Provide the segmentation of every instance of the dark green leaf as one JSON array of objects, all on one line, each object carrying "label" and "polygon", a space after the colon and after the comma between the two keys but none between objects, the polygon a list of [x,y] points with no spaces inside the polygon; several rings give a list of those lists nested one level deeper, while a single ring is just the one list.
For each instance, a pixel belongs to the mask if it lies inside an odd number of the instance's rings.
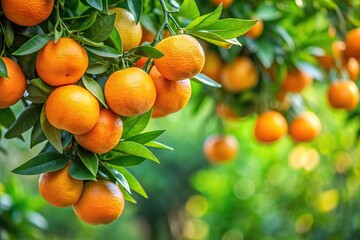
[{"label": "dark green leaf", "polygon": [[130,138],[126,139],[126,141],[130,141],[137,142],[137,143],[144,144],[155,139],[161,135],[166,131],[164,130],[155,130],[157,131],[153,131],[139,134]]},{"label": "dark green leaf", "polygon": [[104,43],[102,42],[95,42],[85,37],[77,35],[72,34],[71,37],[79,42],[89,46],[98,47],[103,47],[104,45]]},{"label": "dark green leaf", "polygon": [[133,190],[145,198],[148,198],[148,196],[142,186],[139,182],[129,171],[122,167],[115,167],[115,169],[119,171],[119,172],[123,174],[123,175],[126,179],[131,189]]},{"label": "dark green leaf", "polygon": [[40,104],[32,104],[24,110],[19,116],[17,119],[11,126],[8,130],[5,135],[5,138],[9,139],[11,138],[20,137],[23,133],[29,129],[34,126],[35,122],[39,119],[40,114],[42,105]]},{"label": "dark green leaf", "polygon": [[7,68],[3,60],[2,59],[1,57],[0,60],[0,77],[9,78],[8,76],[7,69]]},{"label": "dark green leaf", "polygon": [[113,151],[117,151],[126,154],[141,157],[151,160],[157,163],[159,163],[158,159],[155,156],[152,152],[143,145],[135,142],[127,141],[123,141],[125,142],[120,142],[113,150]]},{"label": "dark green leaf", "polygon": [[141,45],[143,46],[136,47],[134,53],[138,55],[150,58],[154,58],[156,59],[160,58],[164,56],[164,54],[155,48],[150,45]]},{"label": "dark green leaf", "polygon": [[7,128],[11,128],[9,127],[15,122],[16,118],[14,114],[10,108],[3,108],[5,109],[0,109],[0,125],[1,125]]},{"label": "dark green leaf", "polygon": [[82,148],[83,147],[78,147],[78,151],[79,157],[80,159],[87,168],[92,174],[94,176],[96,176],[98,169],[99,161],[96,155],[93,153]]},{"label": "dark green leaf", "polygon": [[40,154],[26,162],[12,171],[13,173],[25,175],[33,175],[42,174],[40,173],[55,171],[61,169],[68,163],[69,159],[66,157],[58,153],[51,152],[47,152],[47,153]]},{"label": "dark green leaf", "polygon": [[86,72],[87,73],[95,75],[103,73],[107,71],[111,65],[111,63],[107,62],[95,62],[97,63],[90,64],[87,69]]},{"label": "dark green leaf", "polygon": [[103,7],[102,0],[86,0],[87,3],[94,8],[101,11],[103,10]]},{"label": "dark green leaf", "polygon": [[84,32],[84,36],[89,39],[95,42],[102,42],[106,40],[109,36],[114,26],[115,18],[115,14],[111,14],[113,15],[108,15],[97,19],[93,25],[87,30]]},{"label": "dark green leaf", "polygon": [[96,177],[92,174],[80,159],[76,158],[74,160],[73,158],[69,169],[69,174],[72,178],[80,180],[92,180],[96,181]]},{"label": "dark green leaf", "polygon": [[122,54],[115,49],[112,48],[108,46],[98,47],[83,46],[88,50],[88,51],[98,56],[99,56],[107,58],[117,58],[121,56]]},{"label": "dark green leaf", "polygon": [[120,52],[124,51],[123,50],[122,41],[119,33],[115,27],[113,27],[112,31],[109,37],[109,39],[117,51],[118,50]]},{"label": "dark green leaf", "polygon": [[107,161],[107,162],[113,165],[120,166],[128,167],[131,166],[135,166],[141,164],[144,160],[145,162],[146,158],[134,156],[119,156]]},{"label": "dark green leaf", "polygon": [[202,28],[212,24],[217,21],[220,17],[222,12],[222,5],[219,5],[213,12],[203,15],[197,18],[187,25],[186,28],[188,30],[194,28]]},{"label": "dark green leaf", "polygon": [[94,79],[84,76],[82,78],[82,83],[84,84],[85,88],[89,90],[107,109],[108,107],[106,104],[103,92],[100,86]]},{"label": "dark green leaf", "polygon": [[153,141],[146,143],[145,146],[155,148],[167,150],[173,151],[175,149],[173,148],[168,146],[162,143],[156,142],[157,141]]},{"label": "dark green leaf", "polygon": [[30,81],[30,85],[31,84],[43,91],[44,93],[49,94],[56,88],[49,85],[44,82],[39,78],[35,78],[37,79],[33,79]]},{"label": "dark green leaf", "polygon": [[31,135],[30,148],[31,148],[42,142],[43,142],[47,139],[46,138],[43,132],[40,121],[39,119],[35,124],[32,130]]},{"label": "dark green leaf", "polygon": [[143,9],[143,0],[127,0],[127,4],[129,8],[130,11],[135,18],[137,25],[140,20],[142,15]]},{"label": "dark green leaf", "polygon": [[122,137],[126,139],[127,138],[129,138],[142,132],[146,127],[151,117],[152,112],[150,109],[150,111],[142,115],[126,118],[122,118],[124,131]]},{"label": "dark green leaf", "polygon": [[61,153],[63,152],[63,149],[61,137],[61,130],[54,127],[48,122],[45,111],[45,106],[47,105],[44,105],[41,112],[40,119],[41,124],[43,132],[47,139],[56,150]]},{"label": "dark green leaf", "polygon": [[37,52],[38,51],[44,47],[53,37],[51,35],[47,34],[39,34],[29,40],[19,48],[19,49],[12,53],[13,55],[18,56],[26,55]]},{"label": "dark green leaf", "polygon": [[129,185],[126,178],[119,172],[117,170],[113,169],[112,170],[113,172],[117,182],[130,194],[131,194],[130,186]]},{"label": "dark green leaf", "polygon": [[213,80],[207,76],[201,73],[198,74],[190,80],[198,81],[196,82],[202,83],[209,86],[219,88],[223,87],[219,83]]},{"label": "dark green leaf", "polygon": [[14,31],[11,22],[7,19],[5,19],[5,23],[0,25],[2,26],[3,33],[5,37],[5,42],[7,47],[10,47],[14,41]]},{"label": "dark green leaf", "polygon": [[80,32],[84,31],[91,27],[93,25],[97,18],[97,12],[94,12],[90,14],[82,23],[79,27],[78,30]]},{"label": "dark green leaf", "polygon": [[199,17],[200,15],[200,13],[195,1],[193,0],[184,0],[180,7],[179,12],[174,14],[174,16],[183,17],[189,19],[195,19]]},{"label": "dark green leaf", "polygon": [[38,88],[32,85],[28,85],[27,88],[27,92],[30,94],[24,99],[31,101],[33,103],[38,103],[42,104],[45,103],[48,96],[48,95]]},{"label": "dark green leaf", "polygon": [[275,48],[273,47],[271,42],[270,42],[266,39],[258,39],[256,43],[258,46],[256,49],[256,54],[260,61],[265,67],[266,68],[270,68],[274,60],[275,56]]}]

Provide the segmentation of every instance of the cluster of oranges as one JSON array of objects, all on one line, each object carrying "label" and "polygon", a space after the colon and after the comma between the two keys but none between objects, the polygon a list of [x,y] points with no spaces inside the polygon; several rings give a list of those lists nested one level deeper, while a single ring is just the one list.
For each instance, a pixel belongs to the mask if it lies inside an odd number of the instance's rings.
[{"label": "cluster of oranges", "polygon": [[[86,50],[81,44],[69,37],[62,37],[56,42],[52,39],[38,52],[36,59],[36,72],[39,78],[54,89],[49,95],[45,103],[45,111],[48,122],[55,128],[66,131],[74,135],[77,144],[91,152],[101,154],[111,151],[120,141],[123,131],[122,117],[131,117],[141,115],[151,110],[154,117],[162,117],[178,111],[186,106],[191,96],[191,88],[190,79],[202,71],[205,61],[205,55],[203,49],[196,39],[188,35],[175,35],[162,39],[155,47],[165,55],[153,61],[154,65],[149,73],[141,68],[135,66],[119,70],[110,74],[105,84],[103,92],[107,107],[101,105],[96,97],[84,87],[80,80],[84,76],[89,65],[89,58]],[[103,179],[95,181],[83,181],[72,178],[69,174],[70,159],[68,164],[60,170],[41,174],[38,185],[41,195],[51,204],[58,207],[72,206],[77,216],[82,220],[90,224],[106,224],[118,218],[124,209],[124,198],[120,188],[116,183]],[[33,0],[27,1],[19,0],[13,1],[1,0],[2,8],[7,18],[18,25],[31,26],[38,24],[48,18],[54,6],[54,0]],[[0,77],[0,108],[7,108],[17,102],[25,95],[27,79],[19,65],[13,59],[2,57],[7,69],[8,77]],[[121,8],[114,8],[109,11],[116,14],[115,26],[121,38],[124,52],[138,46],[141,42],[143,29],[140,24],[136,24],[134,17],[129,11]]]},{"label": "cluster of oranges", "polygon": [[[294,117],[287,120],[282,113],[287,111],[291,105],[287,97],[291,94],[297,94],[313,84],[313,78],[301,69],[293,68],[289,68],[283,79],[280,80],[277,92],[273,99],[267,99],[266,101],[277,101],[276,108],[272,109],[268,107],[261,109],[253,109],[253,112],[257,110],[259,114],[254,127],[254,136],[256,140],[262,143],[271,143],[280,139],[289,133],[292,139],[296,142],[306,142],[314,140],[319,134],[321,130],[321,122],[315,113],[308,111],[299,113]],[[339,41],[333,44],[333,51],[331,55],[326,55],[322,57],[318,57],[319,65],[326,71],[336,71],[340,77],[330,83],[327,95],[328,101],[331,106],[336,109],[354,110],[358,106],[359,98],[359,90],[355,82],[359,76],[359,69],[360,49],[356,43],[360,36],[360,29],[354,29],[347,33],[344,43]],[[257,65],[251,57],[243,55],[238,57],[230,63],[224,64],[219,55],[213,51],[206,52],[206,63],[202,72],[222,84],[226,95],[242,94],[257,87],[262,75],[266,75],[270,80],[270,85],[275,85],[277,67],[274,63],[269,69]],[[225,136],[211,136],[204,142],[204,153],[207,159],[213,162],[226,162],[234,159],[238,150],[238,144],[235,144],[236,139],[230,135]],[[216,106],[216,113],[221,117],[232,120],[237,120],[243,116],[236,111],[235,108],[220,100]],[[247,37],[255,39],[261,35],[263,28],[263,24],[260,19],[259,22],[247,33]]]}]

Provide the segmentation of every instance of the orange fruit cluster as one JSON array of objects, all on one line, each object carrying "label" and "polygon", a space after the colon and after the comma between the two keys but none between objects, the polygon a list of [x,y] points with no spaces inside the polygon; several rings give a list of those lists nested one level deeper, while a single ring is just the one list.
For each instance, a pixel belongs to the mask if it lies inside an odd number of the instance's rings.
[{"label": "orange fruit cluster", "polygon": [[43,198],[50,204],[57,207],[67,207],[72,206],[75,213],[81,220],[87,223],[95,225],[102,224],[107,224],[117,219],[123,211],[125,205],[123,194],[118,185],[110,181],[103,179],[99,179],[96,181],[85,181],[72,178],[69,174],[70,162],[65,167],[57,171],[44,173],[40,175],[38,186],[39,191]]}]

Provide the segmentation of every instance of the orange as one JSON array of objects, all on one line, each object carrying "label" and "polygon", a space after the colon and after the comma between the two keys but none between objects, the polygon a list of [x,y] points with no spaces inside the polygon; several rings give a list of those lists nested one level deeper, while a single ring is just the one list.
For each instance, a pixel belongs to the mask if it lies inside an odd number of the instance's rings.
[{"label": "orange", "polygon": [[220,5],[222,2],[223,6],[223,9],[225,9],[229,7],[233,4],[233,0],[212,0],[212,3],[216,6]]},{"label": "orange", "polygon": [[288,71],[286,76],[282,83],[282,89],[289,92],[300,92],[306,88],[307,86],[311,85],[313,80],[311,76],[310,76],[304,72],[297,69],[292,70]]},{"label": "orange", "polygon": [[219,103],[216,107],[216,111],[217,115],[223,118],[231,120],[238,120],[240,117],[238,113],[230,106],[225,104],[226,103]]},{"label": "orange", "polygon": [[347,56],[349,57],[353,57],[359,60],[360,58],[360,46],[358,43],[360,40],[360,28],[355,28],[348,32],[345,37],[346,51]]},{"label": "orange", "polygon": [[47,19],[50,15],[53,9],[54,5],[54,0],[1,0],[2,9],[6,17],[11,21],[19,25],[24,26],[33,26],[38,24],[42,22]]},{"label": "orange", "polygon": [[163,113],[156,109],[153,109],[152,112],[152,116],[150,117],[155,118],[157,118],[164,117],[168,115],[167,113]]},{"label": "orange", "polygon": [[321,130],[321,123],[319,119],[314,113],[310,112],[305,112],[296,117],[292,123],[290,125],[290,134],[291,136],[294,140],[299,142],[310,141],[316,138],[317,137]]},{"label": "orange", "polygon": [[83,181],[72,178],[69,174],[68,171],[70,163],[63,168],[59,170],[51,172],[43,173],[40,176],[38,183],[38,188],[40,193],[45,200],[50,204],[59,207],[67,207],[72,205],[76,203],[80,197],[83,189]]},{"label": "orange", "polygon": [[359,62],[354,58],[349,58],[346,64],[346,69],[348,73],[351,80],[356,81],[358,79],[359,75],[359,70],[360,72],[359,66]]},{"label": "orange", "polygon": [[143,57],[141,57],[135,64],[136,67],[141,68],[144,66],[148,59],[149,58]]},{"label": "orange", "polygon": [[188,35],[177,35],[175,36],[171,36],[160,41],[155,47],[165,55],[158,59],[154,59],[154,63],[161,75],[170,80],[176,81],[180,80],[189,79],[200,73],[204,65],[205,61],[205,55],[203,49],[199,43],[196,39]]},{"label": "orange", "polygon": [[155,35],[148,30],[146,28],[142,27],[142,36],[141,43],[147,42],[149,43],[153,42],[153,41],[155,37]]},{"label": "orange", "polygon": [[258,19],[258,20],[254,26],[245,34],[245,36],[255,39],[259,37],[260,37],[263,32],[264,26],[264,24],[262,20]]},{"label": "orange", "polygon": [[105,84],[104,93],[106,101],[110,109],[117,114],[123,116],[128,117],[143,114],[147,112],[151,109],[155,102],[156,96],[156,90],[153,82],[150,76],[146,72],[139,68],[133,67],[114,72],[110,76]]},{"label": "orange", "polygon": [[62,38],[55,44],[54,40],[51,40],[44,48],[40,50],[37,56],[36,63],[36,69],[38,74],[43,81],[50,85],[54,86],[58,86],[70,84],[77,82],[84,74],[88,66],[88,57],[86,52],[84,48],[78,43],[74,40],[70,38]]},{"label": "orange", "polygon": [[87,90],[76,85],[67,85],[56,88],[49,96],[46,102],[46,115],[48,120],[55,128],[62,129],[74,134],[82,134],[91,130],[98,121],[100,112],[100,107],[96,98]]},{"label": "orange", "polygon": [[213,51],[210,51],[205,53],[205,64],[201,72],[214,80],[218,82],[220,81],[220,75],[223,65],[222,61],[220,57],[217,53]]},{"label": "orange", "polygon": [[155,66],[154,66],[150,72],[150,76],[154,83],[156,90],[156,99],[153,108],[157,112],[163,115],[167,115],[171,113],[177,112],[186,106],[191,96],[191,84],[189,79],[177,81],[172,81],[165,78],[159,73]]},{"label": "orange", "polygon": [[280,90],[280,91],[276,93],[275,98],[277,101],[278,105],[278,109],[282,110],[280,111],[285,111],[289,109],[291,107],[291,103],[289,98],[288,97],[288,92],[284,91],[285,90]]},{"label": "orange", "polygon": [[260,142],[268,143],[273,142],[280,139],[287,134],[288,130],[288,126],[286,121],[284,117],[279,112],[275,111],[269,111],[261,114],[258,118],[256,122],[255,129],[255,138]]},{"label": "orange", "polygon": [[84,148],[92,152],[102,154],[100,153],[105,153],[111,151],[119,142],[121,138],[123,130],[123,125],[121,120],[119,116],[112,112],[112,111],[105,108],[100,109],[100,116],[98,121],[94,127],[90,131],[80,135],[75,135],[75,140]]},{"label": "orange", "polygon": [[5,57],[1,57],[6,66],[8,75],[9,78],[0,77],[0,108],[6,108],[18,102],[22,97],[25,91],[26,87],[26,78],[21,68],[16,62],[11,59]]},{"label": "orange", "polygon": [[331,55],[326,55],[317,57],[319,64],[326,70],[328,70],[334,66],[335,66],[335,59],[339,61],[340,64],[343,64],[345,61],[345,52],[346,46],[344,42],[340,41],[334,41],[332,45],[332,50]]},{"label": "orange", "polygon": [[115,13],[116,17],[114,25],[118,32],[120,36],[122,41],[123,49],[125,51],[129,50],[135,47],[139,46],[140,43],[143,35],[141,25],[136,23],[135,19],[131,12],[127,11],[126,9],[120,8],[114,8],[109,10],[111,14]]},{"label": "orange", "polygon": [[226,66],[223,70],[221,74],[221,82],[224,88],[230,92],[238,92],[254,88],[257,84],[259,79],[259,74],[254,63],[250,58],[244,56],[240,56],[242,57],[237,58],[234,62]]},{"label": "orange", "polygon": [[338,81],[331,84],[329,89],[328,90],[328,99],[330,103],[330,105],[336,109],[340,109],[353,110],[357,107],[359,100],[359,90],[356,84],[352,81]]},{"label": "orange", "polygon": [[238,141],[237,140],[234,136],[230,135],[225,136],[217,135],[212,135],[214,136],[210,136],[205,140],[203,148],[204,154],[207,160],[213,163],[221,163],[228,162],[235,159],[238,153],[239,147]]},{"label": "orange", "polygon": [[98,224],[107,224],[113,221],[119,217],[123,211],[125,202],[124,201],[123,193],[121,191],[118,185],[105,179],[100,179],[96,181],[89,181],[85,182],[83,191],[80,198],[73,207],[75,214],[83,221],[89,224],[97,225]]}]

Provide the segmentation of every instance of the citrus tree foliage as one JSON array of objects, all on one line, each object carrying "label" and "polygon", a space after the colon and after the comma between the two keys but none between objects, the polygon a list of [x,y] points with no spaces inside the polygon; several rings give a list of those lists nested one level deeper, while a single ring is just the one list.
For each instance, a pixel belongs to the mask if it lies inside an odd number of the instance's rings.
[{"label": "citrus tree foliage", "polygon": [[[154,140],[165,132],[162,130],[143,132],[151,118],[151,110],[145,114],[132,117],[122,117],[124,131],[120,143],[111,151],[104,154],[96,154],[86,150],[78,145],[71,133],[56,128],[49,123],[45,110],[45,104],[49,95],[54,91],[55,87],[48,85],[36,74],[35,63],[37,52],[53,39],[56,43],[63,37],[69,37],[77,41],[85,48],[89,58],[89,65],[84,75],[77,84],[87,89],[96,97],[103,107],[108,107],[103,95],[103,87],[109,75],[115,71],[133,66],[140,57],[149,58],[143,69],[149,72],[153,64],[152,59],[162,58],[163,54],[154,47],[162,38],[163,31],[167,29],[172,35],[179,34],[188,34],[219,46],[241,45],[236,38],[246,32],[257,20],[243,20],[232,18],[220,19],[222,9],[221,5],[211,12],[201,15],[194,0],[185,0],[180,4],[174,1],[146,1],[130,0],[124,1],[102,0],[88,0],[84,1],[70,0],[57,0],[51,15],[48,19],[38,25],[27,27],[22,27],[12,23],[5,16],[1,16],[1,27],[2,55],[14,59],[19,63],[27,78],[27,89],[21,101],[25,107],[19,116],[15,116],[11,108],[0,109],[0,125],[6,139],[17,138],[24,141],[23,133],[31,130],[30,148],[46,141],[45,146],[38,155],[13,170],[17,174],[30,175],[59,170],[63,168],[71,158],[69,173],[73,178],[83,180],[96,180],[99,176],[121,184],[126,200],[136,202],[130,194],[134,191],[147,198],[147,195],[137,180],[126,168],[137,165],[148,159],[159,164],[159,159],[151,152],[152,148],[173,149]],[[146,42],[139,46],[124,52],[121,37],[114,26],[115,14],[109,14],[109,8],[120,7],[128,10],[135,16],[136,21],[155,34],[154,42]],[[192,80],[219,87],[219,84],[200,74]],[[7,77],[7,70],[3,60],[0,60],[0,73],[2,77]],[[1,152],[6,152],[5,148],[0,148]]]}]

